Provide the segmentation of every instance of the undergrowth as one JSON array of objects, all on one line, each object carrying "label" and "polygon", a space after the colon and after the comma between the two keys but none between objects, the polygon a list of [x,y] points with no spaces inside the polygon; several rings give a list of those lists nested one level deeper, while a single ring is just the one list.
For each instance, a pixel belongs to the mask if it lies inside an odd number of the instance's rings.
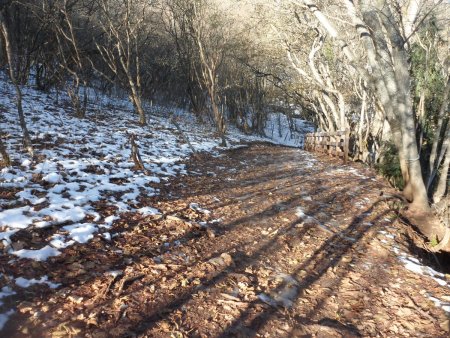
[{"label": "undergrowth", "polygon": [[375,169],[382,175],[387,178],[390,184],[394,187],[400,190],[404,189],[404,183],[400,167],[400,164],[398,156],[398,151],[393,143],[394,142],[387,141],[382,145],[383,151],[383,155],[380,159],[379,163],[375,164]]}]

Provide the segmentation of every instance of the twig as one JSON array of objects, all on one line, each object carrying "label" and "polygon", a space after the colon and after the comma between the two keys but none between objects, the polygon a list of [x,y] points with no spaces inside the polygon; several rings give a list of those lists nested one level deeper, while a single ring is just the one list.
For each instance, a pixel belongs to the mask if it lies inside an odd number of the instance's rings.
[{"label": "twig", "polygon": [[126,283],[129,283],[141,278],[144,277],[144,274],[142,273],[137,275],[126,277],[125,277],[120,281],[116,295],[120,295],[121,294]]},{"label": "twig", "polygon": [[183,139],[188,145],[192,152],[192,154],[194,158],[199,159],[198,153],[197,152],[186,135],[185,134],[178,123],[175,119],[175,117],[172,117],[171,121],[175,126],[180,133]]}]

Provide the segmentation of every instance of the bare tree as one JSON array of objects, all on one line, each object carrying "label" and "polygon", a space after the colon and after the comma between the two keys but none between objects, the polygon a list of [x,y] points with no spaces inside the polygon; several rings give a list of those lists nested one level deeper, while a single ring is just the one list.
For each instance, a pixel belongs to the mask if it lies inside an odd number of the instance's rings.
[{"label": "bare tree", "polygon": [[4,7],[0,7],[0,32],[3,39],[4,46],[7,58],[9,69],[9,75],[10,79],[14,86],[16,93],[16,102],[19,120],[20,125],[23,132],[24,145],[31,157],[34,158],[34,151],[29,133],[26,122],[22,104],[22,92],[15,75],[13,64],[13,53],[9,36],[9,32],[5,17],[6,6],[2,6]]},{"label": "bare tree", "polygon": [[[142,103],[141,68],[141,49],[146,41],[146,34],[145,19],[147,6],[152,3],[133,0],[112,1],[106,0],[99,0],[99,6],[98,21],[100,29],[103,31],[102,41],[95,42],[98,51],[110,71],[129,91],[130,100],[139,116],[139,124],[146,125],[146,118]],[[110,81],[114,83],[114,80],[103,72],[99,72]]]},{"label": "bare tree", "polygon": [[[73,1],[63,0],[56,3],[54,8],[56,19],[55,17],[53,28],[55,31],[55,36],[57,41],[58,53],[61,61],[60,66],[70,75],[71,79],[69,82],[67,91],[76,115],[81,118],[85,117],[87,105],[87,72],[89,68],[83,55],[83,51],[80,45],[80,42],[74,27],[74,11],[78,17],[83,16],[82,11],[82,6],[78,6],[82,1]],[[80,98],[80,85],[83,85],[83,99]],[[46,8],[51,8],[49,3]],[[88,26],[88,22],[83,25]]]},{"label": "bare tree", "polygon": [[[215,1],[200,1],[196,0],[184,1],[170,1],[168,6],[172,14],[172,19],[177,21],[178,32],[183,34],[185,39],[189,39],[188,64],[189,69],[195,77],[197,82],[207,93],[208,101],[217,130],[222,140],[222,146],[226,146],[226,140],[225,136],[227,127],[226,125],[221,94],[220,81],[220,70],[223,65],[229,46],[231,40],[230,35],[230,31],[226,26],[224,17],[227,13],[220,12]],[[179,41],[180,48],[186,49],[186,42],[183,47]],[[175,26],[172,31],[177,28]]]},{"label": "bare tree", "polygon": [[[410,210],[418,215],[429,214],[428,196],[422,175],[419,152],[416,140],[415,117],[411,95],[410,60],[410,53],[409,44],[418,26],[426,17],[434,5],[430,1],[426,7],[423,1],[412,0],[407,2],[407,6],[402,7],[397,1],[391,0],[362,1],[356,2],[349,0],[343,2],[341,6],[335,4],[332,9],[339,12],[334,15],[342,14],[339,22],[350,23],[354,27],[352,32],[340,25],[334,24],[315,1],[309,0],[295,1],[296,5],[310,13],[333,40],[336,45],[346,57],[348,62],[366,82],[375,99],[382,109],[390,126],[393,140],[398,150],[403,179],[405,183],[404,194],[407,199],[411,201]],[[443,229],[435,222],[421,222],[421,231],[430,238],[438,237],[442,239]],[[357,57],[359,49],[363,51],[363,56]]]}]

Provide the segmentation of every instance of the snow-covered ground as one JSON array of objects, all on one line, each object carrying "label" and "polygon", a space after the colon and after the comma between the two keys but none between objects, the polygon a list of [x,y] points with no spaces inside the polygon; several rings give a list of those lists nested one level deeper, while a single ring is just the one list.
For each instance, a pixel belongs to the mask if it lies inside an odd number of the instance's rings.
[{"label": "snow-covered ground", "polygon": [[[54,96],[41,93],[29,87],[24,88],[24,109],[38,160],[32,163],[22,148],[21,131],[17,121],[14,92],[11,86],[3,78],[0,82],[0,93],[1,131],[6,134],[6,145],[15,165],[1,170],[0,188],[19,189],[14,200],[0,200],[0,238],[10,255],[44,261],[49,257],[59,255],[60,251],[76,242],[85,244],[101,229],[108,229],[117,216],[102,217],[92,206],[93,202],[106,201],[118,212],[135,211],[144,215],[157,214],[158,210],[148,206],[140,206],[139,196],[153,196],[159,193],[153,186],[173,176],[189,174],[181,162],[192,153],[170,120],[170,116],[177,116],[178,121],[196,151],[217,152],[220,141],[214,134],[214,128],[193,123],[194,116],[179,111],[154,107],[149,114],[148,127],[137,126],[137,116],[133,113],[128,101],[116,100],[105,97],[97,97],[95,104],[89,105],[86,119],[78,119],[68,112],[68,99],[63,96],[56,105]],[[31,228],[60,227],[58,231],[48,240],[48,245],[38,249],[21,248],[16,251],[11,244],[11,237],[17,230]],[[128,141],[130,133],[137,135],[140,153],[146,168],[151,174],[133,170],[134,163],[130,160],[130,146]],[[242,142],[257,141],[269,141],[265,138],[240,134],[235,128],[226,135],[232,148]]]},{"label": "snow-covered ground", "polygon": [[[64,249],[76,243],[86,243],[96,236],[111,238],[109,231],[114,221],[120,218],[120,213],[133,211],[146,216],[160,213],[152,205],[143,205],[140,198],[158,195],[155,183],[161,183],[174,175],[190,175],[182,161],[191,155],[191,150],[170,120],[174,115],[196,151],[218,153],[220,139],[214,136],[214,127],[192,123],[196,118],[185,112],[158,106],[148,107],[148,126],[143,127],[135,123],[138,119],[127,100],[114,99],[90,90],[90,102],[85,120],[73,116],[67,96],[61,93],[56,103],[56,92],[44,93],[23,86],[23,106],[36,154],[36,161],[32,162],[22,147],[22,133],[18,122],[14,91],[4,74],[0,72],[0,133],[14,163],[12,167],[0,169],[0,189],[15,194],[14,199],[0,197],[0,240],[3,252],[12,259],[28,259],[44,261],[51,257],[60,255]],[[277,130],[282,130],[282,137],[274,136],[267,138],[245,135],[230,126],[227,138],[231,147],[238,147],[241,142],[264,141],[299,146],[301,141],[292,141],[284,131],[286,121],[283,116]],[[11,239],[16,232],[25,229],[32,229],[53,228],[52,234],[36,247],[24,247]],[[134,163],[130,159],[129,134],[135,134],[144,165],[150,174],[133,170]],[[39,279],[27,280],[20,276],[8,276],[18,287],[27,287],[34,284],[46,284],[51,287],[58,287],[44,276]],[[3,309],[1,299],[16,293],[9,286],[0,290],[0,331],[12,310]],[[104,208],[109,207],[115,210],[114,214],[105,216],[93,205],[100,200]],[[274,115],[269,119],[268,128],[274,129],[276,119]],[[300,136],[296,133],[295,138],[299,140]]]},{"label": "snow-covered ground", "polygon": [[[445,279],[447,279],[445,275],[424,264],[418,259],[399,248],[399,246],[394,242],[395,234],[383,230],[378,232],[385,238],[381,242],[389,246],[390,250],[396,255],[398,260],[403,264],[405,268],[415,274],[420,275],[435,281],[439,285],[446,288],[446,291],[449,292],[445,299],[440,299],[429,292],[426,293],[427,298],[431,300],[436,307],[440,307],[450,315],[450,283]],[[390,222],[389,218],[384,220]]]},{"label": "snow-covered ground", "polygon": [[314,128],[311,123],[296,117],[290,118],[284,114],[280,114],[270,113],[268,117],[264,131],[265,135],[274,142],[272,143],[296,147],[303,147],[305,133],[314,132]]}]

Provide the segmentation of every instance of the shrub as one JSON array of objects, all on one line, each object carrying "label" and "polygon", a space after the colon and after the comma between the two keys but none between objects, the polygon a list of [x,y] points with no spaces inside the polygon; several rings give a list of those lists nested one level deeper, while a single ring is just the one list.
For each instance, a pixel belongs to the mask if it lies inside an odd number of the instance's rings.
[{"label": "shrub", "polygon": [[387,178],[392,186],[396,188],[401,190],[404,188],[404,184],[399,161],[398,151],[392,141],[388,141],[383,143],[381,151],[382,154],[379,161],[375,166],[376,170],[382,175]]}]

